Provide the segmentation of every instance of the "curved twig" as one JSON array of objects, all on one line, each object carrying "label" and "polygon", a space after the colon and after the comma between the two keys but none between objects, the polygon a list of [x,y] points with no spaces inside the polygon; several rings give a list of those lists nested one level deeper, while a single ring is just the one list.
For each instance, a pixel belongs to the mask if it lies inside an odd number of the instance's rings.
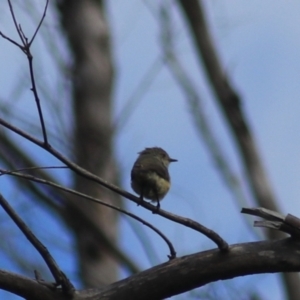
[{"label": "curved twig", "polygon": [[136,220],[140,222],[154,231],[166,242],[168,246],[170,251],[170,255],[168,255],[169,259],[173,259],[176,258],[176,252],[172,244],[164,234],[159,230],[151,224],[139,217],[123,209],[109,203],[103,201],[91,196],[81,193],[69,188],[67,188],[53,182],[46,180],[27,174],[23,174],[16,171],[11,171],[0,169],[0,176],[5,175],[10,175],[19,177],[36,182],[40,183],[57,188],[61,190],[97,203],[115,210],[127,215]]},{"label": "curved twig", "polygon": [[[52,201],[55,199],[61,204],[67,204],[82,218],[87,226],[89,231],[104,245],[112,256],[130,273],[136,273],[140,272],[140,269],[129,256],[119,249],[115,242],[111,240],[103,230],[96,224],[94,219],[89,216],[86,212],[82,210],[68,197],[62,197],[62,194],[55,194],[51,198],[46,186],[45,189],[41,189],[32,181],[28,181],[27,184],[20,178],[14,177],[18,179],[17,183],[29,190],[32,194],[37,195],[40,200],[63,217],[64,209],[57,203]],[[7,166],[7,169],[16,169],[16,161],[14,158],[18,157],[18,162],[23,166],[29,165],[34,166],[35,162],[17,148],[15,143],[5,135],[1,133],[0,138],[0,147],[2,152],[1,156]],[[47,173],[37,169],[37,176],[53,182],[56,182],[54,178]],[[67,221],[66,225],[70,225]]]}]

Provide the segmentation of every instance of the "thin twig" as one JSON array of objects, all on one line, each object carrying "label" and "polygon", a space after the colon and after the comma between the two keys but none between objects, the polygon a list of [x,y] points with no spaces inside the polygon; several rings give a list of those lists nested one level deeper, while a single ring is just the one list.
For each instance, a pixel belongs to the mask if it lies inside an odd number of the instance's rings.
[{"label": "thin twig", "polygon": [[17,23],[13,8],[10,0],[8,0],[8,2],[10,10],[13,20],[17,33],[18,33],[23,45],[25,44],[25,40],[23,40],[23,37],[20,31],[19,30],[19,25]]},{"label": "thin twig", "polygon": [[[29,167],[17,169],[14,169],[13,172],[18,172],[31,171],[38,170],[55,169],[68,169],[68,167],[66,166],[45,166],[37,167],[39,166],[35,166],[33,167]],[[1,177],[1,173],[0,175]]]},{"label": "thin twig", "polygon": [[37,238],[27,226],[16,213],[13,209],[0,193],[0,204],[6,212],[11,218],[26,237],[40,254],[44,260],[52,274],[55,279],[58,286],[62,285],[62,288],[66,293],[71,294],[75,291],[74,287],[67,277],[60,269],[48,250]]},{"label": "thin twig", "polygon": [[9,5],[11,14],[17,31],[23,45],[23,46],[19,44],[0,32],[0,35],[7,40],[22,50],[22,51],[26,56],[28,60],[29,65],[30,77],[32,85],[31,90],[33,93],[37,108],[41,126],[42,130],[43,138],[45,144],[48,144],[48,140],[47,135],[46,128],[43,115],[41,106],[40,101],[37,90],[35,80],[33,69],[33,57],[30,48],[35,37],[45,17],[48,4],[49,0],[46,0],[46,4],[44,10],[43,15],[33,36],[30,42],[28,42],[28,39],[22,29],[21,25],[17,23],[12,4],[10,0],[7,1]]},{"label": "thin twig", "polygon": [[29,47],[30,47],[36,36],[45,18],[49,2],[49,0],[46,0],[46,4],[44,9],[42,17],[37,27],[35,32],[32,37],[30,42],[28,43]]},{"label": "thin twig", "polygon": [[48,144],[46,144],[27,133],[16,127],[10,124],[1,118],[0,119],[0,124],[42,148],[53,155],[59,160],[64,163],[72,170],[79,175],[91,180],[128,199],[157,214],[175,222],[195,230],[203,234],[217,244],[220,250],[224,251],[228,251],[228,244],[215,232],[205,227],[197,222],[193,220],[176,215],[161,209],[157,210],[156,206],[151,204],[144,201],[141,202],[140,198],[135,196],[132,194],[108,182],[79,166],[65,157],[61,153],[57,151]]},{"label": "thin twig", "polygon": [[32,92],[33,92],[37,107],[41,125],[43,134],[44,143],[47,144],[48,144],[48,140],[43,115],[41,106],[40,101],[37,90],[35,80],[33,69],[33,56],[31,55],[30,48],[28,48],[27,56],[29,65],[31,82],[32,84],[32,89],[31,87]]},{"label": "thin twig", "polygon": [[23,52],[23,48],[24,49],[22,45],[19,44],[15,41],[8,37],[0,31],[0,36],[2,36],[2,37],[10,42],[21,49]]},{"label": "thin twig", "polygon": [[164,234],[159,230],[151,224],[139,217],[121,208],[93,197],[90,196],[83,193],[78,192],[72,189],[64,187],[56,183],[40,178],[27,174],[23,174],[19,172],[7,170],[0,169],[0,176],[5,175],[10,175],[23,178],[32,181],[40,183],[57,188],[58,189],[89,200],[110,208],[129,216],[134,219],[140,222],[154,231],[166,242],[168,246],[170,251],[170,255],[168,255],[169,259],[172,259],[176,257],[176,253],[174,248],[172,244]]}]

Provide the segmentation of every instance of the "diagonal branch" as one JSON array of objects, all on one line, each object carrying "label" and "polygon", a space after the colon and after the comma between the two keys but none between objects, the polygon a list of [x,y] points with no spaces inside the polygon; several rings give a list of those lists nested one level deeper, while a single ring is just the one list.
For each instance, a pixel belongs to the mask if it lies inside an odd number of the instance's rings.
[{"label": "diagonal branch", "polygon": [[164,299],[216,281],[229,279],[240,276],[266,273],[283,272],[300,272],[300,263],[299,240],[285,239],[280,240],[256,242],[231,245],[228,253],[222,254],[216,249],[202,252],[178,258],[147,270],[123,280],[108,286],[102,290],[94,297],[89,298],[90,300],[103,299],[120,299],[141,300]]},{"label": "diagonal branch", "polygon": [[61,285],[64,292],[71,295],[74,291],[74,287],[64,273],[60,269],[51,255],[47,249],[37,238],[30,230],[27,226],[16,213],[13,209],[0,193],[0,204],[6,212],[31,243],[34,247],[40,254],[44,260],[56,281],[57,285],[59,286]]},{"label": "diagonal branch", "polygon": [[183,225],[187,227],[195,230],[203,234],[217,244],[217,245],[221,251],[228,251],[228,244],[215,232],[209,229],[197,222],[191,219],[179,216],[163,210],[162,209],[158,210],[156,206],[150,204],[133,195],[118,187],[106,181],[74,163],[68,159],[63,155],[48,144],[46,144],[27,133],[16,127],[10,124],[1,118],[0,119],[0,124],[35,144],[36,145],[44,149],[48,152],[54,156],[59,160],[64,163],[72,170],[79,175],[91,180],[124,197],[149,210],[153,213],[157,213],[157,214],[175,222]]},{"label": "diagonal branch", "polygon": [[[242,110],[240,97],[231,85],[230,81],[223,70],[207,26],[203,9],[199,0],[177,0],[185,16],[195,43],[195,47],[198,52],[198,56],[199,64],[203,65],[210,81],[218,103],[223,111],[234,136],[242,159],[244,164],[252,193],[258,204],[274,211],[279,211],[277,203],[266,174],[255,142],[245,116]],[[299,280],[298,274],[284,274],[284,279],[289,299],[300,299]],[[282,233],[278,231],[268,230],[267,234],[270,239],[282,237]]]},{"label": "diagonal branch", "polygon": [[168,246],[170,251],[170,255],[168,255],[169,259],[174,259],[176,256],[176,252],[172,244],[164,234],[150,223],[135,215],[121,208],[109,203],[103,201],[96,198],[74,190],[69,188],[67,188],[53,182],[27,174],[23,174],[19,172],[20,170],[11,171],[0,169],[0,176],[5,175],[10,175],[18,177],[50,186],[54,187],[58,189],[89,200],[102,205],[108,207],[124,214],[138,221],[151,229],[155,232],[165,241]]},{"label": "diagonal branch", "polygon": [[[60,204],[67,205],[72,208],[87,226],[89,231],[100,241],[102,241],[110,254],[121,263],[121,265],[131,273],[136,273],[140,271],[136,264],[122,251],[119,248],[105,233],[102,228],[98,226],[92,218],[84,211],[78,207],[74,201],[70,201],[70,198],[60,193],[54,195],[54,197],[50,198],[48,189],[40,189],[40,185],[35,185],[33,181],[27,181],[27,184],[20,178],[15,177],[15,179],[20,179],[16,182],[23,188],[27,189],[39,198],[45,204],[62,216],[67,225],[70,225],[64,216],[65,211]],[[3,133],[0,133],[0,140],[1,156],[10,170],[18,167],[16,166],[33,166],[37,164],[31,159],[23,152],[19,150],[15,142],[14,142]],[[54,178],[47,173],[41,170],[37,170],[38,177],[43,178],[52,182],[56,182],[55,178]],[[52,198],[59,199],[59,203],[53,202]],[[15,165],[17,161],[18,165]],[[32,198],[36,200],[36,197]]]},{"label": "diagonal branch", "polygon": [[259,204],[274,211],[278,211],[277,204],[266,175],[253,137],[245,116],[240,106],[241,100],[236,91],[232,88],[228,78],[223,70],[208,30],[203,10],[198,0],[178,0],[190,28],[191,34],[194,39],[196,48],[198,51],[198,57],[199,63],[203,63],[206,73],[209,78],[218,103],[222,109],[230,126],[235,138],[248,175],[252,192]]},{"label": "diagonal branch", "polygon": [[49,2],[49,0],[46,0],[46,3],[44,9],[43,14],[39,23],[29,43],[28,44],[30,47],[33,42],[43,22],[45,18]]},{"label": "diagonal branch", "polygon": [[[172,21],[170,18],[170,11],[164,2],[161,6],[160,18],[162,34],[161,39],[163,58],[169,68],[171,73],[181,89],[182,90],[194,121],[197,131],[201,136],[205,143],[212,158],[229,190],[233,195],[237,201],[234,202],[240,207],[248,206],[247,197],[242,187],[238,176],[235,172],[231,165],[232,165],[218,140],[206,115],[202,104],[202,100],[192,79],[188,74],[175,51],[174,38],[174,34],[172,25]],[[246,218],[242,219],[253,229],[252,225]],[[258,235],[258,232],[251,230],[253,232]]]}]

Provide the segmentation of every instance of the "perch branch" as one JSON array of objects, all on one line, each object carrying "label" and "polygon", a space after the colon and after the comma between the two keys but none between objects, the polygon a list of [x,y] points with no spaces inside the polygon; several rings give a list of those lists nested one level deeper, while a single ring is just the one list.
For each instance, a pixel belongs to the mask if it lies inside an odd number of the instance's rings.
[{"label": "perch branch", "polygon": [[10,175],[18,177],[43,184],[54,187],[61,190],[86,199],[110,208],[120,212],[138,221],[151,229],[155,232],[165,241],[168,246],[170,251],[170,255],[168,255],[169,259],[174,259],[176,256],[176,252],[172,244],[164,234],[150,223],[135,215],[127,211],[116,206],[98,199],[88,195],[81,193],[69,188],[64,187],[48,180],[43,179],[27,174],[23,174],[16,171],[11,171],[0,169],[0,175]]}]

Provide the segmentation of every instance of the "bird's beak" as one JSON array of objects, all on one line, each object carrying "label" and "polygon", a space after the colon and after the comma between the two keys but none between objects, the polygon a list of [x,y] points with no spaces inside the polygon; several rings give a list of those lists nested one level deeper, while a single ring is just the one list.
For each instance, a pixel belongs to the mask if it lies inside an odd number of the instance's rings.
[{"label": "bird's beak", "polygon": [[169,161],[170,162],[177,162],[179,160],[170,158]]}]

